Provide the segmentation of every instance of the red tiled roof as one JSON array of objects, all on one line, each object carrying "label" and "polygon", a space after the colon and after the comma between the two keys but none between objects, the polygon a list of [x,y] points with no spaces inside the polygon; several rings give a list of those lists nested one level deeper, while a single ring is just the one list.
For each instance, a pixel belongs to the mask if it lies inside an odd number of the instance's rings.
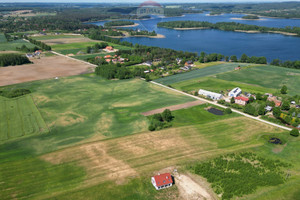
[{"label": "red tiled roof", "polygon": [[237,100],[238,100],[247,101],[245,102],[249,101],[249,99],[245,97],[239,96],[234,98]]},{"label": "red tiled roof", "polygon": [[162,174],[154,176],[155,182],[156,182],[156,186],[158,187],[168,184],[173,183],[173,181],[170,173],[164,173],[166,174]]}]

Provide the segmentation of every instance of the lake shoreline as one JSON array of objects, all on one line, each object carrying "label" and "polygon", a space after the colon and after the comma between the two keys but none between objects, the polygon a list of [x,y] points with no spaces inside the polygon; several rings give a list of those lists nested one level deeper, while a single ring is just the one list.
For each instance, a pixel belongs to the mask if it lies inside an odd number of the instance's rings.
[{"label": "lake shoreline", "polygon": [[166,38],[166,36],[161,34],[158,34],[155,36],[139,35],[130,35],[126,32],[124,36],[107,36],[109,37],[119,39],[125,38],[136,37],[143,37],[152,38],[159,39]]},{"label": "lake shoreline", "polygon": [[257,21],[266,20],[268,19],[260,19],[262,18],[256,19],[251,19],[237,18],[229,18],[232,20],[250,20],[253,21],[251,20]]},{"label": "lake shoreline", "polygon": [[139,24],[137,23],[132,24],[134,25],[130,25],[118,26],[111,26],[108,28],[121,28],[134,27],[139,26]]}]

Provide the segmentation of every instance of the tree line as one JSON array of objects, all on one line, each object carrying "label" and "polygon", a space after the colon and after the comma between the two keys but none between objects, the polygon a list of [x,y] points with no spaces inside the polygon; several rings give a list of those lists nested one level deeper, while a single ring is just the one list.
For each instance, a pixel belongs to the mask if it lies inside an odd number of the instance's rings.
[{"label": "tree line", "polygon": [[32,38],[29,38],[26,36],[23,37],[26,39],[31,43],[40,47],[44,50],[51,50],[51,46],[48,45],[40,41],[36,40]]},{"label": "tree line", "polygon": [[214,24],[209,22],[203,21],[171,21],[167,22],[161,22],[157,24],[158,27],[171,28],[199,28],[212,29],[216,29],[226,31],[238,31],[236,30],[245,31],[256,31],[264,33],[273,32],[279,32],[292,33],[296,34],[300,37],[300,27],[294,27],[276,28],[268,27],[253,25],[244,24],[233,22],[218,22]]},{"label": "tree line", "polygon": [[26,56],[18,54],[4,54],[0,55],[0,66],[2,67],[14,65],[19,65],[31,63],[31,62]]},{"label": "tree line", "polygon": [[104,27],[120,26],[134,25],[134,22],[130,21],[120,20],[121,21],[116,21],[106,22],[104,25]]}]

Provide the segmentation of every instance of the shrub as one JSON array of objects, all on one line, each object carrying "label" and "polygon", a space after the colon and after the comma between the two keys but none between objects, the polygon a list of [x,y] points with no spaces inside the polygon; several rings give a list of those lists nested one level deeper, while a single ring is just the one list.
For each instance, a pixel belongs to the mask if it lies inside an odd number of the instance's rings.
[{"label": "shrub", "polygon": [[233,111],[229,108],[226,108],[224,112],[226,113],[224,114],[231,114],[232,112]]},{"label": "shrub", "polygon": [[299,135],[299,131],[297,129],[293,129],[290,131],[290,135],[296,137],[300,136]]}]

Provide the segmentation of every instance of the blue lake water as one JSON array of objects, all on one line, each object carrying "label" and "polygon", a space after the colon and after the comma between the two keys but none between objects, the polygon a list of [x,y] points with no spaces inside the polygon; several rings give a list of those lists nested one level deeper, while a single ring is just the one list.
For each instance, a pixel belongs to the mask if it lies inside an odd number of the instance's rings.
[{"label": "blue lake water", "polygon": [[[234,55],[241,56],[244,52],[249,56],[265,56],[270,61],[276,58],[283,60],[300,60],[300,37],[280,35],[281,34],[261,33],[256,34],[232,32],[216,30],[187,30],[181,31],[162,28],[157,28],[156,23],[164,21],[191,20],[198,21],[208,21],[213,23],[220,22],[236,22],[262,26],[275,27],[296,26],[300,27],[300,19],[260,18],[264,20],[236,20],[231,18],[241,18],[243,14],[226,14],[215,16],[208,16],[206,12],[199,14],[187,14],[182,17],[157,18],[146,20],[132,20],[140,25],[133,28],[151,31],[155,30],[157,33],[165,35],[167,37],[165,38],[158,39],[135,37],[121,39],[131,42],[151,46],[155,46],[179,50],[199,53],[202,51],[209,53],[220,53],[226,55]],[[103,25],[105,21],[101,22],[95,22],[92,24]]]}]

